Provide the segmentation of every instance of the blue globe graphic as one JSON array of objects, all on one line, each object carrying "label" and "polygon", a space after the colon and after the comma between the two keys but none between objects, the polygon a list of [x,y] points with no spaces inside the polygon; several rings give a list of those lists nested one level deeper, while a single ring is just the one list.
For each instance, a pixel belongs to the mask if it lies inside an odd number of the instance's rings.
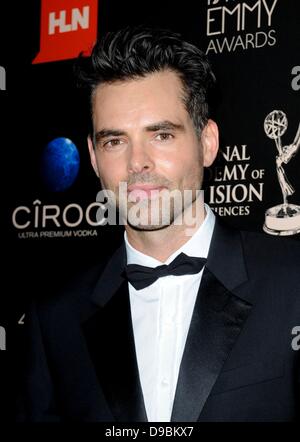
[{"label": "blue globe graphic", "polygon": [[69,138],[59,137],[48,143],[43,152],[42,157],[42,171],[43,179],[47,187],[52,191],[63,191],[69,188],[74,182],[79,172],[80,160],[79,154],[76,146]]}]

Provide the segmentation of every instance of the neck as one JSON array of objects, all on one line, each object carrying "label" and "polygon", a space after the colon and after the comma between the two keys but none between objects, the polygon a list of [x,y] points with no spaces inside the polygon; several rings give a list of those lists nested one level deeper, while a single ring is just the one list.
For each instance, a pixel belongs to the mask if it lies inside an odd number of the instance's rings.
[{"label": "neck", "polygon": [[[125,227],[128,241],[133,248],[164,263],[168,258],[171,255],[189,240],[202,224],[205,218],[205,209],[203,200],[197,201],[196,199],[198,205],[196,214],[195,201],[190,207],[185,210],[184,222],[180,225],[175,225],[174,223],[158,230],[140,230],[134,229],[127,224]],[[191,215],[194,222],[191,226],[185,223],[186,219],[191,219]]]}]

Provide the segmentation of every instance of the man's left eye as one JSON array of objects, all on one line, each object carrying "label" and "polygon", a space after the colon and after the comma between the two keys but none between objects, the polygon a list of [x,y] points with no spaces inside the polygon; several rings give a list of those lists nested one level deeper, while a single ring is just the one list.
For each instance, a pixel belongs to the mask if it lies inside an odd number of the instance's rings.
[{"label": "man's left eye", "polygon": [[174,137],[173,136],[173,135],[169,133],[159,133],[156,138],[157,138],[161,141],[166,141]]}]

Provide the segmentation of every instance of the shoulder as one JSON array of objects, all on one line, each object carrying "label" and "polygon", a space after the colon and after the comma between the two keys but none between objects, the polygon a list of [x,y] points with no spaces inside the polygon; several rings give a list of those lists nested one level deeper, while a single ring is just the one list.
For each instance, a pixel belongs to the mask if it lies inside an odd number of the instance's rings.
[{"label": "shoulder", "polygon": [[263,232],[240,230],[233,227],[224,220],[217,217],[211,245],[212,254],[219,264],[222,264],[221,259],[218,255],[223,257],[227,257],[229,262],[233,263],[244,258],[247,265],[253,266],[258,269],[260,267],[272,269],[295,269],[300,274],[299,270],[300,260],[300,243],[299,238],[295,237],[275,236],[269,235]]},{"label": "shoulder", "polygon": [[296,295],[300,301],[300,243],[298,238],[272,236],[265,233],[240,230],[233,228],[222,220],[217,220],[215,234],[212,246],[212,255],[219,268],[226,268],[234,276],[233,265],[236,272],[240,272],[245,271],[250,282],[256,283],[255,288],[276,292],[280,291],[290,293],[290,297]]},{"label": "shoulder", "polygon": [[68,321],[74,320],[79,321],[93,311],[94,305],[91,301],[91,296],[99,279],[100,279],[103,272],[107,264],[108,257],[98,263],[80,272],[57,290],[53,292],[47,293],[47,295],[34,299],[33,303],[34,309],[41,320],[47,323],[51,322]]},{"label": "shoulder", "polygon": [[291,268],[295,268],[299,269],[300,261],[300,242],[299,240],[288,237],[271,236],[263,233],[246,231],[240,231],[241,238],[245,256],[249,259],[255,260],[256,263],[260,264],[265,263],[273,267],[279,267],[282,269]]},{"label": "shoulder", "polygon": [[244,252],[244,258],[249,280],[253,282],[253,287],[256,287],[256,292],[263,292],[274,300],[274,297],[284,300],[282,304],[289,308],[299,311],[300,303],[300,244],[298,240],[285,237],[273,237],[263,233],[241,232],[242,244]]}]

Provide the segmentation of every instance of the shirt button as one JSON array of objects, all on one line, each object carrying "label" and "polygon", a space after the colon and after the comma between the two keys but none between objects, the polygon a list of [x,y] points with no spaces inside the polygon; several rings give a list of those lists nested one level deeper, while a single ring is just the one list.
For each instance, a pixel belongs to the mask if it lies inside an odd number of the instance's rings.
[{"label": "shirt button", "polygon": [[169,384],[168,379],[167,378],[163,378],[162,381],[162,385],[164,386],[168,386]]}]

